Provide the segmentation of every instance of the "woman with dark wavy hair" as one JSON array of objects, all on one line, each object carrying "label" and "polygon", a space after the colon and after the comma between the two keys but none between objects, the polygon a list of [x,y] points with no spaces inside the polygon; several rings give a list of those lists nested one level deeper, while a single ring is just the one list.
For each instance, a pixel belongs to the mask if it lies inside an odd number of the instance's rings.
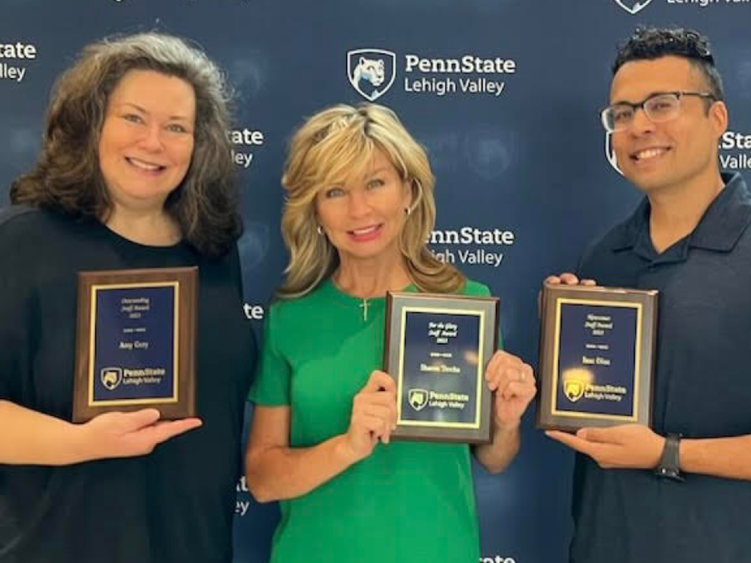
[{"label": "woman with dark wavy hair", "polygon": [[[249,384],[255,347],[252,334],[243,317],[239,261],[235,244],[242,230],[228,136],[227,88],[221,73],[202,51],[170,35],[148,33],[102,41],[85,47],[78,61],[57,81],[49,107],[41,155],[35,168],[12,183],[11,205],[0,217],[0,399],[0,561],[31,563],[64,562],[229,563],[232,558],[231,531],[245,393]],[[74,370],[77,273],[81,271],[199,266],[198,327],[196,340],[197,418],[162,422],[156,409],[102,414],[84,424],[71,424]]]}]

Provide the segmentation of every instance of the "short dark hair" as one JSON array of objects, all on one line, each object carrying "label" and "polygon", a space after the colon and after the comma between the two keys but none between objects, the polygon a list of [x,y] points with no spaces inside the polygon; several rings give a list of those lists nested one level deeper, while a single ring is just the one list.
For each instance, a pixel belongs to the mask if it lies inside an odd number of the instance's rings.
[{"label": "short dark hair", "polygon": [[612,68],[613,75],[625,64],[632,61],[647,60],[653,60],[667,56],[674,56],[684,58],[705,77],[711,94],[719,101],[724,100],[724,91],[721,77],[715,66],[708,38],[693,29],[681,28],[657,28],[639,26],[629,39],[618,47],[616,58]]}]

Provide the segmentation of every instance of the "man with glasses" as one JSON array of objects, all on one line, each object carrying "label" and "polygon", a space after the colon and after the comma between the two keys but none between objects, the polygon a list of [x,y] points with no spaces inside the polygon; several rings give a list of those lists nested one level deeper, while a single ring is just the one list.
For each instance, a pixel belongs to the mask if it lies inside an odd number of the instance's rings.
[{"label": "man with glasses", "polygon": [[[751,560],[751,534],[745,525],[751,513],[751,233],[751,196],[740,174],[722,174],[719,169],[718,143],[729,122],[721,82],[706,38],[688,29],[640,29],[620,48],[614,66],[609,105],[602,113],[603,124],[612,137],[613,149],[623,175],[647,196],[628,220],[614,228],[584,255],[578,274],[601,285],[660,290],[658,338],[655,375],[653,429],[638,425],[581,429],[576,435],[548,431],[549,435],[578,451],[574,479],[574,535],[570,552],[572,563],[734,563]],[[579,283],[576,276],[565,274],[547,279],[548,283]]]}]

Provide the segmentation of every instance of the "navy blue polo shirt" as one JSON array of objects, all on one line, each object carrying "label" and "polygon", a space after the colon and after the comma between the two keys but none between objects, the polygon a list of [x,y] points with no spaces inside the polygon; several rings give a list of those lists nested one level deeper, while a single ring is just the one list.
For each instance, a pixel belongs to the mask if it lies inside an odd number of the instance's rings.
[{"label": "navy blue polo shirt", "polygon": [[[726,437],[751,434],[751,228],[751,196],[740,174],[722,175],[726,185],[711,204],[693,232],[659,255],[652,246],[649,231],[650,204],[646,198],[630,218],[613,229],[584,255],[579,271],[580,277],[596,279],[599,285],[655,289],[660,291],[654,401],[654,429],[658,434],[679,433],[688,438]],[[575,466],[573,515],[576,528],[571,547],[571,563],[735,563],[751,561],[751,482],[689,474],[683,483],[657,477],[649,470],[602,470],[588,457],[578,453]]]}]

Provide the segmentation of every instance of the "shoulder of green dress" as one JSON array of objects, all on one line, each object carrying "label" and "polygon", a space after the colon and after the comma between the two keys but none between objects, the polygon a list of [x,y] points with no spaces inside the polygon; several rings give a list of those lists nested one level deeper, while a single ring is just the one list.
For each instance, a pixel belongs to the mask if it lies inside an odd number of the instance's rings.
[{"label": "shoulder of green dress", "polygon": [[478,296],[487,296],[491,295],[491,291],[486,285],[479,282],[467,279],[464,287],[461,293],[465,295]]}]

